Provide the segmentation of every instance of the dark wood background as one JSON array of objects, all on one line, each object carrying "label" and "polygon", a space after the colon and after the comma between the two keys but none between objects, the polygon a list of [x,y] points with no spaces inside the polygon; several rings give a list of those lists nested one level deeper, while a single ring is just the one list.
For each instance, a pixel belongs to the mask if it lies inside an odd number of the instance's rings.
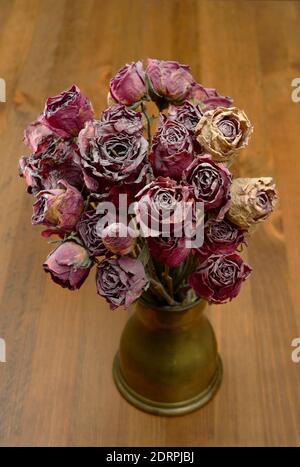
[{"label": "dark wood background", "polygon": [[[299,251],[300,201],[300,105],[291,101],[291,80],[300,76],[300,3],[296,1],[253,1],[137,0],[0,0],[0,76],[7,82],[7,104],[0,103],[0,337],[5,338],[7,347],[7,363],[0,363],[0,445],[53,446],[105,445],[109,446],[296,445],[300,445],[300,365],[291,361],[291,339],[300,336]],[[181,418],[167,419],[144,414],[128,405],[119,395],[112,382],[111,367],[121,331],[129,315],[123,310],[110,312],[106,304],[96,295],[93,274],[79,292],[72,293],[55,286],[42,270],[42,263],[51,247],[30,224],[32,198],[25,193],[24,182],[17,177],[17,160],[25,151],[22,141],[22,130],[41,111],[46,97],[57,93],[75,83],[91,98],[98,115],[105,105],[109,79],[123,63],[149,56],[191,64],[193,75],[202,83],[234,97],[236,104],[245,110],[256,128],[249,147],[240,157],[238,172],[243,176],[274,175],[280,192],[280,206],[270,221],[257,230],[244,257],[254,268],[254,273],[236,300],[224,306],[211,307],[208,312],[216,331],[225,371],[222,387],[214,401],[198,412]]]}]

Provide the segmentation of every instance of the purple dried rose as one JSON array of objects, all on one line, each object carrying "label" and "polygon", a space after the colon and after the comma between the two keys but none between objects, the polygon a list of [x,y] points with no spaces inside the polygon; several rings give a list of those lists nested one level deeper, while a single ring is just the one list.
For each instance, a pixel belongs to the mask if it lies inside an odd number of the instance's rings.
[{"label": "purple dried rose", "polygon": [[104,297],[109,304],[111,309],[114,309],[122,305],[126,308],[138,298],[142,293],[147,284],[147,281],[143,264],[138,260],[127,256],[123,256],[119,258],[107,259],[101,262],[97,267],[96,281],[97,291],[98,294]]},{"label": "purple dried rose", "polygon": [[87,277],[89,273],[92,263],[87,251],[77,243],[70,241],[63,243],[53,251],[52,251],[43,265],[45,271],[50,273],[53,281],[65,288],[72,290],[79,289]]},{"label": "purple dried rose", "polygon": [[58,188],[58,184],[61,179],[65,180],[70,184],[81,190],[83,186],[83,175],[80,163],[80,157],[78,148],[76,144],[70,141],[66,141],[56,137],[51,136],[37,146],[37,152],[29,156],[22,156],[19,162],[19,172],[20,176],[24,177],[28,188],[27,189],[29,193],[36,194],[42,190],[48,190]]},{"label": "purple dried rose", "polygon": [[240,256],[236,254],[230,254],[226,255],[211,255],[203,262],[199,266],[195,272],[190,275],[189,280],[189,284],[195,291],[197,295],[205,299],[210,303],[221,304],[237,296],[240,290],[243,281],[247,279],[253,269],[250,266],[244,263]]},{"label": "purple dried rose", "polygon": [[154,136],[151,151],[148,157],[151,165],[156,176],[168,177],[168,176],[176,180],[181,180],[182,176],[182,171],[188,167],[194,158],[195,148],[192,135],[186,127],[182,124],[168,119],[163,115],[161,115],[161,124]]},{"label": "purple dried rose", "polygon": [[95,210],[91,210],[83,213],[81,217],[76,226],[76,229],[85,247],[88,251],[91,256],[103,256],[107,254],[107,250],[103,243],[100,230],[99,229],[99,224],[106,214],[99,213]]},{"label": "purple dried rose", "polygon": [[218,220],[221,220],[224,216],[230,205],[230,197],[231,175],[228,169],[224,165],[216,163],[207,155],[202,156],[197,156],[183,174],[183,180],[192,187],[196,201],[203,202],[205,212],[209,210],[215,210],[216,216]]},{"label": "purple dried rose", "polygon": [[42,123],[48,127],[59,136],[66,138],[71,138],[78,135],[86,122],[94,118],[94,112],[90,101],[82,95],[78,87],[74,85],[68,90],[63,92],[56,96],[47,99],[42,118]]},{"label": "purple dried rose", "polygon": [[84,208],[84,201],[80,192],[74,187],[70,185],[62,179],[58,184],[60,188],[49,190],[44,190],[39,192],[36,197],[36,201],[33,206],[32,224],[35,225],[42,224],[48,226],[53,227],[52,233],[58,233],[69,232],[73,230]]},{"label": "purple dried rose", "polygon": [[203,112],[214,109],[218,107],[231,107],[233,104],[233,100],[231,97],[219,95],[216,89],[203,87],[200,83],[193,83],[187,98],[193,103],[199,105]]},{"label": "purple dried rose", "polygon": [[145,73],[143,69],[143,61],[137,61],[126,65],[120,69],[116,75],[111,79],[110,84],[110,95],[115,102],[126,105],[130,105],[142,99],[146,92],[145,79]]},{"label": "purple dried rose", "polygon": [[99,121],[92,121],[87,123],[84,129],[80,132],[78,141],[82,158],[82,164],[85,175],[85,182],[88,189],[97,192],[103,192],[107,187],[117,182],[130,183],[140,183],[148,169],[146,161],[148,146],[147,140],[141,134],[129,134],[125,131],[107,136],[102,130],[102,123]]},{"label": "purple dried rose", "polygon": [[124,255],[128,254],[133,251],[136,243],[136,234],[134,230],[130,227],[118,222],[119,223],[113,223],[104,228],[102,232],[102,240],[107,250],[115,254],[120,255]]},{"label": "purple dried rose", "polygon": [[129,134],[133,134],[142,135],[144,128],[142,120],[142,114],[131,110],[124,105],[116,104],[112,106],[107,108],[101,115],[100,120],[102,124],[101,132],[103,137],[108,136],[113,134],[117,134],[123,131]]},{"label": "purple dried rose", "polygon": [[158,177],[137,194],[137,201],[135,208],[136,219],[145,237],[172,236],[180,237],[184,235],[192,236],[193,232],[194,212],[194,200],[189,187],[182,184],[177,184],[177,182],[169,178]]},{"label": "purple dried rose", "polygon": [[212,220],[207,221],[204,228],[204,244],[199,248],[195,249],[195,251],[202,259],[206,258],[212,254],[226,254],[233,253],[241,244],[245,243],[245,232],[226,218],[219,222],[216,222]]},{"label": "purple dried rose", "polygon": [[150,252],[153,258],[157,259],[161,263],[173,268],[179,266],[187,257],[191,251],[190,248],[186,248],[186,241],[185,237],[179,237],[175,238],[169,237],[162,237],[152,238],[150,237],[147,239]]},{"label": "purple dried rose", "polygon": [[168,119],[182,124],[189,130],[193,131],[199,122],[203,114],[200,105],[193,105],[190,101],[186,101],[181,105],[177,106],[173,105],[169,107],[168,112]]},{"label": "purple dried rose", "polygon": [[169,102],[176,103],[182,103],[189,94],[193,81],[194,82],[193,78],[189,70],[189,66],[180,64],[174,61],[165,61],[154,59],[148,59],[148,64],[146,72],[150,89],[149,89],[151,97],[159,102],[161,98]]}]

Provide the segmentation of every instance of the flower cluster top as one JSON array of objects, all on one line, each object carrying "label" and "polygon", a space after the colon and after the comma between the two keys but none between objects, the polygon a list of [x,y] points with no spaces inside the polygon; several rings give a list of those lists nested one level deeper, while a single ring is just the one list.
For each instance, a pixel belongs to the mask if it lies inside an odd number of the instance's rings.
[{"label": "flower cluster top", "polygon": [[[149,59],[145,69],[142,61],[125,65],[111,80],[108,95],[108,107],[96,120],[92,104],[75,85],[58,95],[47,100],[42,114],[26,128],[23,140],[32,153],[20,159],[19,170],[34,198],[32,223],[44,225],[43,237],[58,235],[58,246],[50,253],[43,266],[55,282],[72,290],[77,289],[82,285],[92,268],[96,265],[96,286],[98,294],[106,298],[112,309],[122,305],[127,307],[142,295],[145,300],[171,305],[193,303],[199,296],[211,303],[224,303],[237,295],[243,281],[250,275],[251,267],[245,264],[237,252],[245,245],[254,225],[266,219],[274,209],[277,199],[276,187],[270,177],[233,179],[229,167],[247,144],[253,128],[244,111],[234,106],[232,98],[222,96],[214,89],[204,87],[195,81],[188,66],[172,61]],[[159,115],[150,115],[146,107],[151,100],[156,104]],[[153,124],[157,129],[152,137]]]}]

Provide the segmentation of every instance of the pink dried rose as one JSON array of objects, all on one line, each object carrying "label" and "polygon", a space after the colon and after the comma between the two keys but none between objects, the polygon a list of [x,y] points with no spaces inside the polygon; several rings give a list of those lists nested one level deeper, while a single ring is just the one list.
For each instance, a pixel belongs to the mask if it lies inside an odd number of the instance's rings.
[{"label": "pink dried rose", "polygon": [[189,284],[195,291],[198,296],[203,298],[210,303],[220,304],[232,299],[238,295],[243,281],[245,281],[249,276],[252,270],[250,266],[244,263],[240,256],[236,254],[230,254],[226,255],[211,255],[199,265],[195,272],[192,273],[189,278]]},{"label": "pink dried rose", "polygon": [[253,130],[253,128],[245,113],[237,108],[216,107],[216,109],[208,111],[205,113],[196,127],[196,136],[199,143],[212,157],[215,161],[222,162],[227,162],[233,159],[241,149],[245,147],[248,143],[249,138]]},{"label": "pink dried rose", "polygon": [[193,105],[190,101],[186,101],[181,105],[171,105],[168,110],[168,119],[179,123],[185,126],[189,130],[193,131],[199,122],[203,114],[200,106],[196,104],[197,105]]},{"label": "pink dried rose", "polygon": [[124,306],[126,308],[138,298],[140,297],[146,287],[148,282],[143,265],[139,260],[127,256],[123,256],[118,258],[107,259],[101,262],[97,267],[96,281],[97,293],[105,298],[110,305],[111,310],[120,306]]},{"label": "pink dried rose", "polygon": [[204,227],[204,242],[202,246],[194,250],[202,259],[206,258],[212,254],[226,254],[233,253],[240,245],[245,244],[245,232],[226,218],[219,222],[212,220],[207,221]]},{"label": "pink dried rose", "polygon": [[143,69],[143,61],[137,61],[126,65],[120,69],[116,75],[111,79],[110,84],[110,95],[115,102],[126,105],[131,105],[138,101],[142,99],[146,92],[145,79],[145,73]]},{"label": "pink dried rose", "polygon": [[188,167],[194,158],[195,148],[193,138],[189,130],[181,123],[168,119],[163,115],[161,113],[161,123],[153,139],[153,143],[148,158],[153,169],[155,176],[170,177],[176,180],[180,180],[182,177],[182,171]]},{"label": "pink dried rose", "polygon": [[81,94],[81,92],[77,86],[73,85],[69,90],[63,92],[56,96],[47,99],[42,117],[42,123],[48,127],[59,136],[66,138],[71,138],[77,136],[86,122],[94,118],[94,113],[92,105],[88,99]]},{"label": "pink dried rose", "polygon": [[103,243],[101,236],[98,231],[97,225],[105,215],[99,213],[95,210],[90,210],[84,212],[80,218],[76,225],[76,230],[85,247],[88,251],[90,256],[104,256],[107,254],[107,250]]},{"label": "pink dried rose", "polygon": [[44,151],[53,140],[57,140],[59,138],[53,132],[53,131],[41,122],[41,115],[37,120],[28,125],[24,132],[24,136],[23,140],[25,145],[29,148],[32,153],[40,153]]},{"label": "pink dried rose", "polygon": [[155,258],[159,262],[168,266],[172,268],[179,266],[187,257],[190,253],[191,249],[186,247],[186,241],[185,237],[159,237],[153,238],[149,237],[147,240],[150,252],[153,258]]},{"label": "pink dried rose", "polygon": [[222,164],[218,164],[213,161],[209,155],[197,156],[185,171],[184,171],[182,176],[184,181],[192,187],[193,193],[196,201],[203,202],[205,212],[213,210],[212,214],[219,220],[223,218],[230,205],[230,188],[232,180],[229,170]]},{"label": "pink dried rose", "polygon": [[232,107],[233,103],[233,99],[231,97],[219,95],[216,89],[203,87],[200,83],[193,83],[187,98],[193,103],[199,105],[203,112],[214,109],[218,107]]},{"label": "pink dried rose", "polygon": [[74,187],[70,185],[64,180],[60,180],[58,184],[60,188],[40,191],[37,195],[33,208],[32,224],[35,225],[41,224],[54,228],[50,230],[53,233],[58,233],[69,232],[73,230],[84,208],[84,201],[80,192]]},{"label": "pink dried rose", "polygon": [[185,100],[189,93],[193,82],[194,82],[193,78],[189,70],[189,66],[180,64],[174,61],[166,61],[154,59],[148,59],[148,64],[146,72],[150,89],[149,90],[151,97],[159,103],[163,100],[174,103],[181,103]]},{"label": "pink dried rose", "polygon": [[270,177],[263,177],[259,178],[240,178],[234,179],[231,188],[231,197],[232,199],[230,208],[226,216],[235,224],[242,228],[247,230],[252,226],[267,219],[268,217],[273,211],[277,203],[278,197],[276,187],[272,178]]},{"label": "pink dried rose", "polygon": [[136,232],[130,227],[122,223],[116,222],[109,225],[103,229],[102,234],[102,241],[107,250],[115,254],[120,255],[126,255],[133,251],[135,247],[136,241]]},{"label": "pink dried rose", "polygon": [[45,271],[51,274],[52,280],[63,287],[72,290],[79,289],[89,274],[92,263],[87,251],[77,243],[70,241],[63,243],[53,251],[52,251],[43,265]]},{"label": "pink dried rose", "polygon": [[142,114],[131,110],[127,107],[125,105],[115,104],[105,110],[101,115],[100,122],[102,123],[101,132],[104,137],[114,134],[117,134],[123,131],[130,134],[142,135],[144,128],[142,120]]}]

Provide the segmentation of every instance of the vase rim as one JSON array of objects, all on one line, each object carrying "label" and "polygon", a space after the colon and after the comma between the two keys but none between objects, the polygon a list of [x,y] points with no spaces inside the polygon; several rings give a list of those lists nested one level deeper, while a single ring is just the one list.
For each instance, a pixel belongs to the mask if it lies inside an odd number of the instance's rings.
[{"label": "vase rim", "polygon": [[201,302],[203,305],[204,301],[203,298],[199,298],[193,302],[185,305],[160,305],[149,301],[143,297],[139,297],[139,301],[147,305],[156,310],[166,311],[169,312],[178,313],[189,310],[190,309],[200,304]]}]

